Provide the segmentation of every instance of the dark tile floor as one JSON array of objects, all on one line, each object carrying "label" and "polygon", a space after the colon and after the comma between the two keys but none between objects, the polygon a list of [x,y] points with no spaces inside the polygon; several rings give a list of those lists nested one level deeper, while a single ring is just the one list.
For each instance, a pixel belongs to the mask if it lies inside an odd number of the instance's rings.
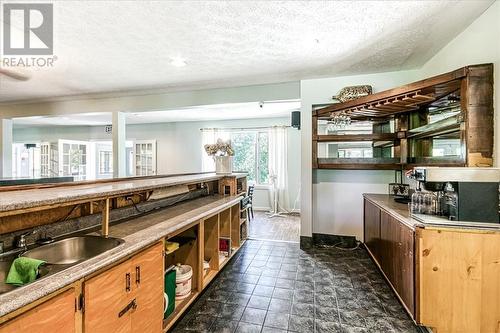
[{"label": "dark tile floor", "polygon": [[331,248],[302,251],[296,243],[248,240],[244,246],[205,291],[173,329],[173,332],[193,333],[198,332],[260,332],[264,333],[291,332],[323,333],[336,332],[348,333],[353,332],[410,332],[414,333],[419,332],[363,248],[352,251]]}]

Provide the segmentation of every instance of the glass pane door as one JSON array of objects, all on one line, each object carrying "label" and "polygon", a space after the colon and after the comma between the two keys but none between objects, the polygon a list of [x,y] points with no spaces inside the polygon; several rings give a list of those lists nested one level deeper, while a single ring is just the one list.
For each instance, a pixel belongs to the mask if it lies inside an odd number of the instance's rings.
[{"label": "glass pane door", "polygon": [[134,145],[135,153],[135,176],[147,176],[156,174],[156,140],[150,141],[136,141]]},{"label": "glass pane door", "polygon": [[60,172],[62,176],[73,176],[75,180],[83,180],[87,179],[87,164],[88,142],[82,142],[66,140],[60,140],[60,149],[62,156],[61,160],[62,162]]}]

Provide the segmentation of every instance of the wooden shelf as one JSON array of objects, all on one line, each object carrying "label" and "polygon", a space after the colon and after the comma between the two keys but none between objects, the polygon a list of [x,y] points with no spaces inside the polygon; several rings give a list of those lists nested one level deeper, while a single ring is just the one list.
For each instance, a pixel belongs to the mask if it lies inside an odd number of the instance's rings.
[{"label": "wooden shelf", "polygon": [[167,332],[173,325],[176,321],[182,314],[192,303],[195,300],[199,293],[196,291],[192,291],[190,295],[184,299],[180,300],[176,300],[175,303],[176,303],[174,312],[167,318],[163,320],[163,332]]},{"label": "wooden shelf", "polygon": [[408,131],[407,138],[420,139],[427,138],[431,137],[460,131],[460,117],[461,116],[457,115],[452,117],[441,120],[434,123],[415,128]]},{"label": "wooden shelf", "polygon": [[[222,261],[220,260],[218,261],[220,261],[219,265],[219,269],[222,269],[227,263],[230,259],[231,259],[232,255],[228,257],[224,257]],[[221,256],[220,258],[222,258]]]},{"label": "wooden shelf", "polygon": [[345,170],[354,169],[376,169],[393,170],[397,170],[401,169],[401,164],[397,158],[318,158],[318,169],[347,169]]},{"label": "wooden shelf", "polygon": [[217,270],[209,269],[209,270],[205,275],[203,279],[203,287],[206,287],[216,276],[218,272]]},{"label": "wooden shelf", "polygon": [[372,134],[356,134],[334,135],[317,135],[312,139],[318,142],[334,142],[357,141],[381,141],[394,140],[398,139],[398,133],[376,133]]},{"label": "wooden shelf", "polygon": [[374,117],[385,117],[404,112],[414,111],[416,107],[424,104],[428,104],[441,97],[460,89],[461,83],[461,79],[467,76],[468,72],[469,66],[447,73],[392,89],[366,96],[357,99],[342,103],[336,103],[321,109],[313,111],[313,116],[320,118],[330,118],[331,112],[344,112],[353,117],[358,117],[364,119]]}]

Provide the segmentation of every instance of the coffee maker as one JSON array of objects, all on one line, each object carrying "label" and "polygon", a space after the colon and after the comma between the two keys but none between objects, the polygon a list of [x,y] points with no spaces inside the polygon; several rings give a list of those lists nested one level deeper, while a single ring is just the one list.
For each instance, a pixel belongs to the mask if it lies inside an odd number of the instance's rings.
[{"label": "coffee maker", "polygon": [[500,223],[499,204],[500,168],[477,168],[455,167],[416,167],[408,174],[409,178],[416,180],[423,189],[434,194],[436,199],[434,215],[438,215],[452,221]]}]

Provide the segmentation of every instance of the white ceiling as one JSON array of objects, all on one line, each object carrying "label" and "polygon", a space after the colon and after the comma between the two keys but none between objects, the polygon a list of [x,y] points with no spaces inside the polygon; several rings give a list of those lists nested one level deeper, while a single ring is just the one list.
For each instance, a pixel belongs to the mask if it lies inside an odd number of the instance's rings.
[{"label": "white ceiling", "polygon": [[[274,101],[272,102],[238,103],[200,106],[171,110],[133,113],[126,113],[126,124],[133,124],[160,123],[169,122],[200,121],[220,120],[289,117],[291,112],[300,109],[300,101]],[[100,112],[102,113],[86,113],[48,117],[40,116],[17,118],[13,119],[13,123],[16,128],[45,126],[98,126],[111,124],[112,120],[111,113]]]},{"label": "white ceiling", "polygon": [[[83,94],[144,89],[156,89],[179,90],[288,81],[316,77],[415,68],[422,64],[484,11],[494,0],[458,1],[432,0],[424,1],[158,1],[54,1],[54,52],[57,57],[54,68],[28,70],[32,78],[25,82],[14,81],[4,76],[0,76],[0,102]],[[175,56],[186,60],[188,66],[174,67],[170,63]]]}]

